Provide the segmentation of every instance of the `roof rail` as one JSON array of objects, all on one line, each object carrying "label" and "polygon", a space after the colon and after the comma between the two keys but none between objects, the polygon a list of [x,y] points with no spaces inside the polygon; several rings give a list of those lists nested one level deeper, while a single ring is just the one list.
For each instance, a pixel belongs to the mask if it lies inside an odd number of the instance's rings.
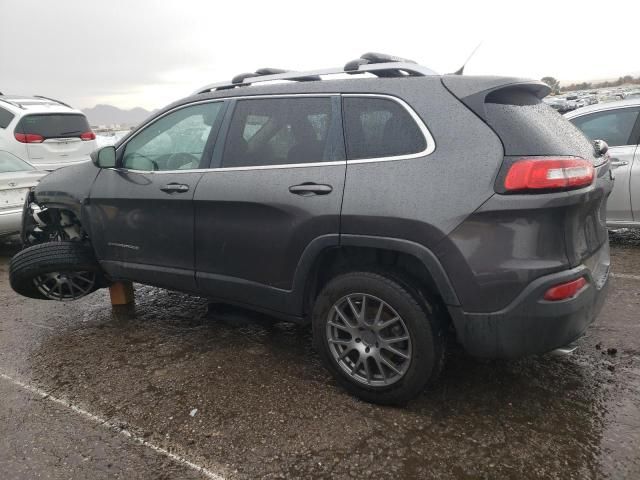
[{"label": "roof rail", "polygon": [[61,105],[65,106],[69,108],[74,108],[69,105],[63,102],[49,97],[38,95],[34,95],[34,98],[38,98],[46,100],[52,101]]},{"label": "roof rail", "polygon": [[261,68],[252,73],[244,73],[236,75],[232,78],[231,83],[234,86],[239,86],[242,84],[247,85],[245,84],[255,83],[255,80],[250,82],[246,82],[247,79],[265,76],[277,75],[290,73],[295,75],[295,81],[313,81],[322,79],[318,75],[300,76],[300,72],[295,72],[288,70],[273,68]]},{"label": "roof rail", "polygon": [[423,76],[436,75],[435,71],[419,65],[414,61],[377,53],[369,52],[358,59],[347,63],[344,68],[337,68],[303,72],[266,68],[260,69],[253,73],[245,73],[237,75],[229,82],[220,82],[207,85],[196,90],[193,94],[200,94],[215,90],[230,89],[262,82],[277,81],[318,81],[323,76],[343,74],[353,74],[370,73],[379,77]]},{"label": "roof rail", "polygon": [[416,64],[415,61],[402,58],[390,55],[373,52],[364,53],[360,58],[351,61],[346,64],[344,68],[345,72],[358,70],[359,67],[363,65],[387,63],[409,63]]},{"label": "roof rail", "polygon": [[235,84],[239,84],[243,83],[245,79],[255,77],[266,75],[273,75],[277,74],[288,73],[288,70],[273,68],[262,68],[255,71],[256,72],[242,73],[237,75],[232,78],[231,83]]},{"label": "roof rail", "polygon": [[26,108],[20,104],[13,102],[4,98],[0,98],[0,101],[9,104],[13,106],[24,110]]}]

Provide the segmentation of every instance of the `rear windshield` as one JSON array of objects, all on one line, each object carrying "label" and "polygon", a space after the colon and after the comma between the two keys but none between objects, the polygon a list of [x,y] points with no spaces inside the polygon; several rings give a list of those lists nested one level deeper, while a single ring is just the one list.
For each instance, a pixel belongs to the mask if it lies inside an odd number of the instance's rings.
[{"label": "rear windshield", "polygon": [[16,133],[31,134],[36,134],[46,138],[59,138],[80,137],[81,134],[89,131],[90,129],[88,122],[85,116],[80,114],[32,114],[26,116],[21,119],[16,128]]},{"label": "rear windshield", "polygon": [[594,148],[588,139],[573,125],[555,110],[540,100],[531,92],[516,88],[505,88],[487,95],[485,102],[485,108],[486,120],[502,140],[506,155],[546,155],[579,156],[586,159],[594,160]]}]

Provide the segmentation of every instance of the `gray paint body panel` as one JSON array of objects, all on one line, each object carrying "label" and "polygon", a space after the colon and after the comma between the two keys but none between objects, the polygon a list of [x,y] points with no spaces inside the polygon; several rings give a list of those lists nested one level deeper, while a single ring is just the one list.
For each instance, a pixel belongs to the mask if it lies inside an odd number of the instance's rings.
[{"label": "gray paint body panel", "polygon": [[[395,93],[412,106],[431,132],[436,142],[435,151],[425,157],[402,161],[348,165],[342,216],[342,233],[403,238],[432,248],[494,193],[494,181],[503,159],[503,151],[500,141],[490,128],[476,118],[474,114],[445,90],[438,77],[422,79],[423,89],[408,85]],[[451,195],[453,191],[465,193]]]},{"label": "gray paint body panel", "polygon": [[[202,174],[190,172],[164,174],[108,169],[102,169],[91,191],[91,199],[88,209],[88,216],[93,234],[92,243],[98,260],[105,263],[102,268],[115,278],[128,278],[139,282],[194,291],[196,289],[194,275],[194,250],[193,239],[194,223],[193,198],[196,186]],[[162,191],[161,187],[172,182],[189,185],[190,191],[171,194]]]},{"label": "gray paint body panel", "polygon": [[[237,278],[285,290],[291,290],[295,271],[304,249],[316,238],[326,235],[339,235],[340,213],[346,163],[342,164],[303,168],[232,171],[214,171],[204,174],[195,194],[195,245],[198,285],[205,294],[216,295],[216,282],[208,282],[211,274]],[[327,195],[303,196],[292,194],[289,190],[290,186],[302,184],[308,182],[330,185],[334,190]]]},{"label": "gray paint body panel", "polygon": [[93,182],[101,171],[90,162],[86,162],[76,166],[72,166],[61,168],[52,172],[42,179],[35,190],[38,202],[45,206],[51,207],[64,208],[70,210],[80,219],[84,213],[82,207],[87,202]]}]

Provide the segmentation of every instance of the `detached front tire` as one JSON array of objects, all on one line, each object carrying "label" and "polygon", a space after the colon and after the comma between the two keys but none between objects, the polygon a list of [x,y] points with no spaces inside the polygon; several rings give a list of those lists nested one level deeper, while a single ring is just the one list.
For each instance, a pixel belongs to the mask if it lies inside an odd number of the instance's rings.
[{"label": "detached front tire", "polygon": [[399,278],[370,272],[353,272],[336,277],[326,285],[316,300],[313,313],[313,331],[314,343],[326,367],[346,390],[365,401],[386,405],[403,404],[416,396],[438,376],[444,361],[446,339],[444,318],[435,305]]},{"label": "detached front tire", "polygon": [[102,286],[101,270],[91,248],[82,242],[66,241],[60,241],[34,245],[19,252],[11,259],[9,271],[10,284],[13,290],[23,296],[31,298],[62,301],[73,300],[86,296]]}]

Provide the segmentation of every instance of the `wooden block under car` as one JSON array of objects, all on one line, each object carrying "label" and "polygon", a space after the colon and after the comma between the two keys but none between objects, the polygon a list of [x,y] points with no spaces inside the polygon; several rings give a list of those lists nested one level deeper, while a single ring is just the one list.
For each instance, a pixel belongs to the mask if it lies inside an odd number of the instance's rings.
[{"label": "wooden block under car", "polygon": [[126,305],[130,304],[134,302],[134,293],[133,286],[131,282],[117,282],[112,284],[109,288],[110,296],[112,305]]}]

